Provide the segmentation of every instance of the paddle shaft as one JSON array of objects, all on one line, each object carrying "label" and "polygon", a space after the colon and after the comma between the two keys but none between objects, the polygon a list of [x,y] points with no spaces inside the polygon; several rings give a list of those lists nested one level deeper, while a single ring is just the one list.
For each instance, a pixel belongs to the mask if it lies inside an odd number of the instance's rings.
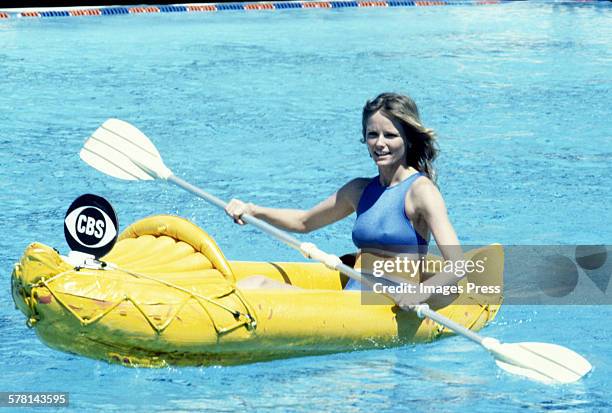
[{"label": "paddle shaft", "polygon": [[[274,237],[304,254],[304,243],[292,236],[288,233],[275,227],[264,221],[247,214],[243,214],[241,218],[244,222],[248,223]],[[188,191],[201,198],[222,209],[225,209],[227,203],[215,196],[172,174],[166,179],[170,182]],[[333,268],[362,283],[364,277],[361,273],[342,263],[335,256],[331,256],[317,249],[313,253],[324,258],[334,257],[339,261],[333,264]],[[314,257],[316,260],[318,257]]]},{"label": "paddle shaft", "polygon": [[425,306],[422,308],[418,309],[419,315],[424,316],[452,330],[456,333],[461,335],[481,345],[483,344],[484,337],[461,325],[447,318]]},{"label": "paddle shaft", "polygon": [[[303,243],[286,232],[275,227],[264,221],[244,213],[241,219],[285,243],[289,246],[303,253]],[[483,337],[430,309],[426,306],[418,306],[418,310],[419,316],[425,316],[477,343],[482,345]],[[170,182],[186,190],[220,208],[225,209],[227,203],[215,196],[172,174],[166,179]],[[364,278],[372,282],[371,278],[340,262],[332,266],[338,271],[359,282],[363,282]],[[417,308],[410,308],[416,310]]]},{"label": "paddle shaft", "polygon": [[[248,223],[275,237],[290,246],[301,251],[302,242],[293,237],[286,232],[275,227],[262,220],[258,219],[247,214],[240,216],[243,221]],[[206,192],[199,188],[172,174],[167,180],[222,209],[225,209],[227,203],[215,196]]]}]

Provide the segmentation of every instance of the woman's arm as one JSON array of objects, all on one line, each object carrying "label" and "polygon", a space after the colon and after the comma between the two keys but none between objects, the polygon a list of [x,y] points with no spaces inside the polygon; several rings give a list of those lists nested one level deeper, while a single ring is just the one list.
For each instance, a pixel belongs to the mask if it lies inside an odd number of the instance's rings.
[{"label": "woman's arm", "polygon": [[292,232],[307,233],[340,220],[354,212],[364,187],[369,180],[365,178],[357,178],[347,183],[335,193],[309,210],[277,208],[270,208],[240,201],[236,199],[232,199],[225,208],[227,214],[240,224],[245,224],[240,218],[244,213],[263,220],[279,228]]},{"label": "woman's arm", "polygon": [[444,259],[451,261],[463,259],[463,252],[455,231],[449,219],[445,203],[441,194],[436,186],[428,179],[421,178],[415,181],[408,202],[412,203],[418,216],[425,221],[439,248]]}]

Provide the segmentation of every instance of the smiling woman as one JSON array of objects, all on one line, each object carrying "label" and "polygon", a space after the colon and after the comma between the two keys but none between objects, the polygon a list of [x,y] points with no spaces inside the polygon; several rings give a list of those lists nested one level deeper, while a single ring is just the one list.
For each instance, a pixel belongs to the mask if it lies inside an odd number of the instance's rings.
[{"label": "smiling woman", "polygon": [[[245,224],[241,218],[243,214],[254,216],[284,230],[306,233],[334,223],[355,212],[357,216],[352,233],[353,242],[359,250],[356,259],[356,266],[360,266],[363,252],[372,252],[384,256],[391,256],[398,253],[413,254],[416,260],[426,253],[429,237],[433,235],[444,258],[453,261],[461,259],[462,253],[457,236],[450,222],[442,196],[434,183],[435,175],[433,165],[437,152],[434,132],[422,125],[416,104],[409,96],[393,93],[383,93],[365,104],[362,114],[362,142],[366,143],[368,151],[380,174],[371,178],[362,177],[351,180],[329,197],[309,210],[268,208],[234,199],[225,208],[227,214],[240,224]],[[241,280],[240,288],[293,288],[289,285],[257,276]],[[432,304],[429,293],[421,296],[409,295],[399,300],[406,305],[421,302]],[[460,278],[452,274],[440,273],[438,277],[432,277],[437,283],[448,284],[456,283]],[[360,289],[362,285],[351,279],[345,289]]]},{"label": "smiling woman", "polygon": [[[382,134],[387,139],[400,138],[402,143],[406,143],[399,156],[404,157],[408,166],[423,173],[435,183],[436,178],[433,164],[438,152],[435,132],[431,129],[426,128],[422,125],[418,109],[415,102],[409,97],[385,92],[372,101],[367,102],[363,110],[362,120],[363,124],[363,137],[362,141],[375,148],[380,149],[378,137]],[[374,155],[375,151],[369,146],[370,156]]]}]

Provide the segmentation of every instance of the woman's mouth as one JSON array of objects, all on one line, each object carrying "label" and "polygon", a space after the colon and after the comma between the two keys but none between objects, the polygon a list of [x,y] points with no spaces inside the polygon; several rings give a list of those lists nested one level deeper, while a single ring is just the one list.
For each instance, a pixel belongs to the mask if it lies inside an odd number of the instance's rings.
[{"label": "woman's mouth", "polygon": [[379,158],[384,157],[390,155],[390,152],[388,151],[375,151],[374,153],[378,159]]}]

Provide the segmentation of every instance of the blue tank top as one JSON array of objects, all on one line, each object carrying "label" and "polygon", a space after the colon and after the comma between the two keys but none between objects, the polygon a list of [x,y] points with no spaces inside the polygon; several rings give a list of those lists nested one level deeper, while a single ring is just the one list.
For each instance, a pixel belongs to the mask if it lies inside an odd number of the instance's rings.
[{"label": "blue tank top", "polygon": [[[397,253],[415,253],[426,254],[428,242],[415,230],[405,212],[405,196],[413,182],[423,174],[415,173],[403,181],[391,187],[381,186],[378,176],[372,179],[363,191],[357,209],[357,217],[352,232],[352,238],[355,245],[361,249],[374,249]],[[343,290],[362,290],[361,284],[351,278]]]},{"label": "blue tank top", "polygon": [[415,230],[405,212],[405,196],[413,182],[423,174],[415,173],[398,184],[388,187],[381,185],[378,176],[372,179],[363,191],[357,209],[357,217],[352,232],[352,238],[355,245],[361,249],[377,249],[397,253],[421,253],[426,252],[427,241]]}]

